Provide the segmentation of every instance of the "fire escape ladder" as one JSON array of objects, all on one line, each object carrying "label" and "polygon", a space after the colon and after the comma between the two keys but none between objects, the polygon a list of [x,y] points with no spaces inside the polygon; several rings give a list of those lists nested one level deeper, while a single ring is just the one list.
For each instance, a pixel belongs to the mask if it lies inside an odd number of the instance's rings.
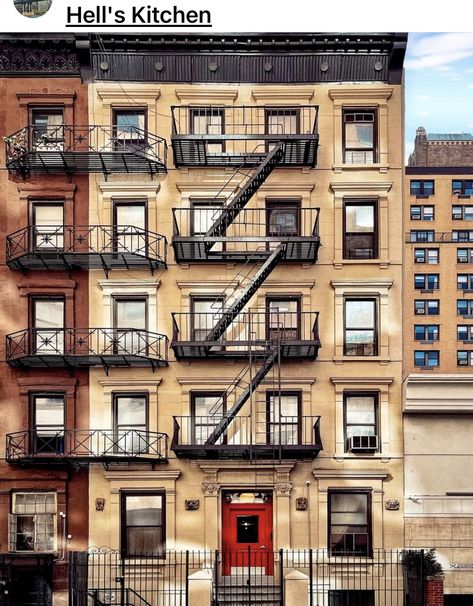
[{"label": "fire escape ladder", "polygon": [[278,346],[271,345],[269,350],[260,367],[252,379],[239,396],[232,407],[223,417],[209,436],[206,442],[207,445],[214,445],[221,437],[225,435],[230,425],[251,395],[257,388],[264,379],[273,366],[278,356]]},{"label": "fire escape ladder", "polygon": [[[228,204],[223,207],[217,219],[206,233],[204,238],[210,238],[223,237],[227,229],[268,177],[276,166],[280,163],[283,158],[285,151],[284,145],[281,141],[271,149],[245,184],[238,192]],[[206,241],[205,244],[206,251],[209,252],[214,243]]]},{"label": "fire escape ladder", "polygon": [[285,256],[286,250],[286,244],[280,244],[267,259],[245,288],[241,295],[227,310],[223,310],[220,318],[216,324],[206,336],[203,342],[216,342],[224,334],[226,330],[265,280],[277,265],[280,260]]}]

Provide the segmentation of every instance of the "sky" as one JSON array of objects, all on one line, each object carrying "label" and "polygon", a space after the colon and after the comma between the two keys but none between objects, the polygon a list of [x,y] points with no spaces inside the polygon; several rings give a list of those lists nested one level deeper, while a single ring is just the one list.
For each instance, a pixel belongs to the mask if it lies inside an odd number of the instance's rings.
[{"label": "sky", "polygon": [[424,126],[427,132],[473,133],[473,33],[410,33],[405,63],[406,103],[406,158],[412,150],[417,126]]}]

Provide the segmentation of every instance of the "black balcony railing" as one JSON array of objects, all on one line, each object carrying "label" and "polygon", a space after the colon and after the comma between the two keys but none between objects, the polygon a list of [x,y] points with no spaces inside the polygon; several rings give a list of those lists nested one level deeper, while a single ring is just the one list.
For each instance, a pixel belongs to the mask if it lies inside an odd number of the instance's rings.
[{"label": "black balcony railing", "polygon": [[272,458],[276,456],[289,457],[293,456],[315,458],[322,449],[320,430],[320,416],[282,417],[280,421],[272,423],[268,413],[268,420],[259,421],[257,416],[238,416],[231,420],[225,433],[214,445],[206,443],[218,425],[226,419],[224,414],[210,416],[174,417],[174,430],[171,447],[177,457],[198,458],[250,458],[252,454],[262,457]]},{"label": "black balcony railing", "polygon": [[81,328],[39,329],[25,329],[6,336],[6,359],[11,366],[24,367],[78,367],[103,366],[106,370],[110,367],[150,366],[155,367],[167,366],[167,353],[168,341],[166,336],[144,330],[129,328]]},{"label": "black balcony railing", "polygon": [[167,145],[165,140],[133,126],[127,126],[126,130],[111,126],[91,125],[85,126],[65,125],[51,126],[46,129],[29,125],[5,138],[6,150],[6,166],[10,172],[24,176],[32,172],[52,174],[73,174],[102,173],[106,175],[114,173],[148,173],[152,175],[166,172]]},{"label": "black balcony railing", "polygon": [[265,260],[281,242],[286,243],[285,261],[316,263],[320,244],[319,229],[319,208],[277,208],[277,214],[271,209],[242,208],[227,228],[223,236],[207,236],[204,231],[217,222],[224,212],[226,207],[217,205],[218,199],[214,206],[194,208],[173,208],[173,245],[177,262],[244,262],[250,260],[257,262]]},{"label": "black balcony railing", "polygon": [[249,167],[259,164],[276,142],[282,142],[284,150],[280,166],[308,166],[312,167],[316,166],[319,136],[317,130],[318,106],[224,106],[206,105],[204,106],[172,106],[172,142],[175,166],[239,166],[242,162]]},{"label": "black balcony railing", "polygon": [[133,429],[83,429],[46,431],[26,430],[6,435],[6,460],[11,463],[34,463],[38,464],[73,461],[89,462],[98,461],[110,462],[117,461],[140,460],[156,462],[167,462],[168,438],[167,434]]},{"label": "black balcony railing", "polygon": [[225,331],[224,335],[217,340],[208,340],[207,337],[225,314],[225,310],[219,310],[216,304],[216,310],[211,312],[197,312],[173,313],[173,333],[171,345],[177,358],[224,357],[247,358],[250,346],[254,355],[267,353],[270,343],[279,345],[281,356],[285,358],[316,358],[320,347],[320,340],[318,334],[318,312],[274,312],[266,310],[255,310],[240,313]]},{"label": "black balcony railing", "polygon": [[138,269],[166,269],[166,252],[167,242],[165,236],[133,226],[106,226],[102,225],[82,226],[71,225],[51,226],[42,226],[25,227],[7,236],[7,262],[10,268],[19,270],[62,269],[71,270],[75,268],[86,269],[103,269],[107,272],[113,268]]}]

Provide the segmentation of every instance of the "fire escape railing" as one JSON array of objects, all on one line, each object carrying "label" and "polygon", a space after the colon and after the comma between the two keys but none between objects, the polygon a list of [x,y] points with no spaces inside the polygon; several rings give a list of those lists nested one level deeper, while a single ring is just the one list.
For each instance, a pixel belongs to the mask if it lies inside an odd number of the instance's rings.
[{"label": "fire escape railing", "polygon": [[46,460],[97,460],[140,459],[167,460],[168,452],[168,438],[167,434],[134,429],[72,429],[50,430],[46,428],[42,430],[27,430],[6,434],[6,459],[10,462],[18,462],[36,460],[40,462]]},{"label": "fire escape railing", "polygon": [[49,126],[45,129],[30,125],[4,138],[6,147],[6,166],[10,172],[26,176],[29,172],[56,173],[61,172],[66,174],[103,172],[105,176],[113,172],[122,173],[136,173],[144,172],[155,174],[166,172],[167,146],[165,139],[130,125],[126,127],[94,125],[67,125]]},{"label": "fire escape railing", "polygon": [[116,267],[128,268],[140,267],[151,269],[166,269],[167,241],[165,236],[130,225],[117,226],[97,225],[82,226],[78,225],[62,225],[48,226],[42,225],[25,227],[7,236],[7,263],[11,269],[57,269],[58,267],[73,268],[77,267],[94,269],[99,268],[107,271]]}]

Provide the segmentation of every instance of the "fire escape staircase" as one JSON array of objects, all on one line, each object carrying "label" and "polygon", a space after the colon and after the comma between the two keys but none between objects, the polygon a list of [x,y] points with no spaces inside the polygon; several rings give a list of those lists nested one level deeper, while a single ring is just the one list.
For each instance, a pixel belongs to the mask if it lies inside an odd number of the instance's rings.
[{"label": "fire escape staircase", "polygon": [[[284,143],[280,142],[275,144],[273,148],[268,152],[249,179],[229,203],[224,206],[217,219],[206,233],[206,250],[209,251],[213,244],[211,238],[224,237],[227,229],[275,168],[281,161],[284,155]],[[256,370],[251,379],[239,395],[230,410],[225,413],[206,440],[206,445],[215,445],[227,432],[232,422],[274,365],[279,353],[279,347],[277,343],[268,342],[264,352],[260,352],[248,366],[248,371]],[[221,316],[215,325],[206,336],[204,341],[209,343],[208,351],[210,351],[212,342],[218,341],[280,261],[286,256],[286,244],[281,243],[272,251],[268,251],[269,255],[263,264],[245,287],[242,293],[226,310],[222,310]]]}]

